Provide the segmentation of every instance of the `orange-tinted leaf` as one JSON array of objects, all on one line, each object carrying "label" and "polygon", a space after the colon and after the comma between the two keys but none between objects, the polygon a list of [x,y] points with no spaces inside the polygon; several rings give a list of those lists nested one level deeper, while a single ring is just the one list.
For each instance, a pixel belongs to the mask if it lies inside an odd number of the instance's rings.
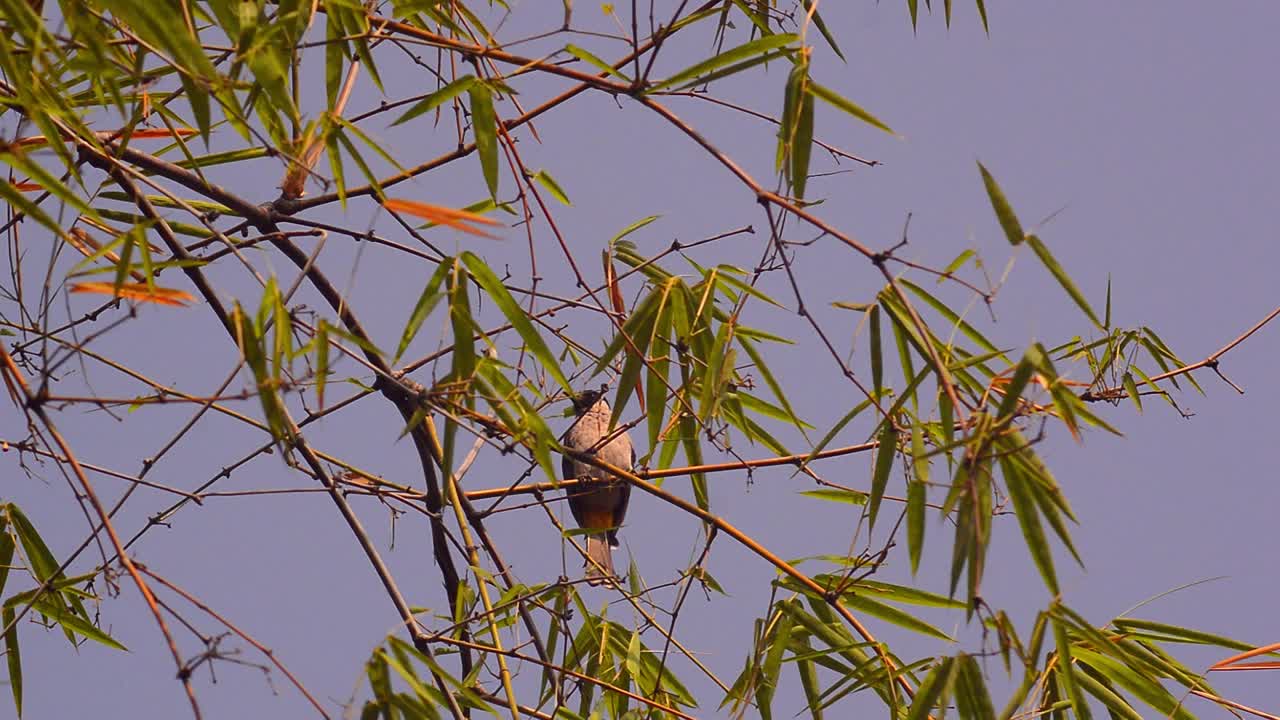
[{"label": "orange-tinted leaf", "polygon": [[390,198],[382,204],[390,210],[410,214],[440,225],[448,226],[463,232],[488,238],[497,239],[492,235],[467,223],[475,223],[493,226],[501,225],[501,222],[485,216],[467,211],[402,199]]},{"label": "orange-tinted leaf", "polygon": [[1258,647],[1222,660],[1209,667],[1211,671],[1241,670],[1272,669],[1276,668],[1276,663],[1272,662],[1250,663],[1244,663],[1240,661],[1261,655],[1280,651],[1280,642],[1269,645]]},{"label": "orange-tinted leaf", "polygon": [[[131,139],[151,139],[162,138],[169,139],[175,136],[186,138],[196,134],[197,130],[186,128],[176,128],[172,130],[165,128],[142,128],[133,130],[130,134]],[[47,144],[46,136],[39,135],[19,139],[12,144],[20,147],[39,146]],[[125,133],[122,129],[101,134],[108,135],[120,135]]]},{"label": "orange-tinted leaf", "polygon": [[140,302],[149,302],[162,305],[177,306],[181,307],[196,299],[190,294],[177,289],[158,287],[149,287],[145,284],[137,283],[130,283],[122,284],[117,288],[112,282],[82,282],[71,286],[70,293],[95,293],[117,296]]}]

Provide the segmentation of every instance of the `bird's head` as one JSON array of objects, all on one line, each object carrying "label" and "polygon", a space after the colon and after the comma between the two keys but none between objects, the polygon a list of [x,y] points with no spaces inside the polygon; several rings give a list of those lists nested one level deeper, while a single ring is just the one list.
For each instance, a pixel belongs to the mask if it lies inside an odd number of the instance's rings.
[{"label": "bird's head", "polygon": [[575,414],[582,415],[595,406],[598,401],[604,396],[607,390],[608,385],[601,385],[599,389],[586,389],[572,397]]}]

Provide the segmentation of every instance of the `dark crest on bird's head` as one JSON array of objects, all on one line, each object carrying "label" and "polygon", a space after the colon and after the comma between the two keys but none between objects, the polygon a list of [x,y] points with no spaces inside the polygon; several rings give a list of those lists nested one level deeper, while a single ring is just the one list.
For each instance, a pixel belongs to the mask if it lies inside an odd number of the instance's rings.
[{"label": "dark crest on bird's head", "polygon": [[603,384],[597,389],[585,389],[581,393],[574,395],[572,399],[574,407],[575,413],[580,415],[591,409],[604,395],[608,388],[607,384]]}]

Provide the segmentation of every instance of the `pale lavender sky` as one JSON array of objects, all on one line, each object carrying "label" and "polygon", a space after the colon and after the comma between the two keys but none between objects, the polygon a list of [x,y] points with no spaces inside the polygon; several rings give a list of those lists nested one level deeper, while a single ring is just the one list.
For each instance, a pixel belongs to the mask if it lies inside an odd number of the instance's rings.
[{"label": "pale lavender sky", "polygon": [[[850,62],[842,64],[818,45],[813,76],[875,113],[901,134],[891,138],[820,107],[818,136],[885,165],[811,181],[809,195],[828,197],[816,212],[875,248],[891,246],[912,211],[910,258],[937,266],[973,246],[999,274],[1010,254],[984,194],[974,160],[993,170],[1028,227],[1062,209],[1039,233],[1099,308],[1110,276],[1117,324],[1153,326],[1187,361],[1202,358],[1276,307],[1280,251],[1271,217],[1280,189],[1280,103],[1275,86],[1280,7],[1273,3],[989,3],[991,35],[984,35],[971,3],[958,1],[952,29],[927,16],[913,35],[902,1],[822,4]],[[1224,358],[1221,368],[1247,395],[1202,374],[1207,396],[1179,396],[1191,419],[1150,398],[1142,416],[1127,404],[1094,408],[1127,436],[1090,433],[1080,447],[1058,431],[1041,448],[1081,521],[1074,534],[1087,572],[1058,555],[1066,602],[1099,624],[1152,595],[1198,580],[1227,577],[1162,599],[1136,614],[1261,643],[1276,642],[1273,514],[1280,500],[1271,463],[1279,329],[1269,328]],[[334,710],[354,692],[367,654],[398,624],[393,610],[328,499],[318,496],[218,500],[184,511],[137,546],[137,558],[177,581],[270,646]],[[645,253],[764,220],[749,193],[685,138],[630,101],[589,94],[539,124],[543,145],[519,135],[527,164],[552,171],[575,203],[556,214],[584,268],[598,274],[598,252],[613,233],[644,215],[665,216],[633,237]],[[154,623],[127,582],[122,596],[103,605],[102,624],[132,650],[125,656],[88,643],[75,653],[59,635],[23,625],[27,717],[182,717],[189,711]],[[812,484],[781,470],[713,477],[713,509],[788,557],[847,550],[855,518],[848,507],[798,497]],[[772,569],[721,537],[708,567],[732,598],[691,596],[677,630],[726,681],[733,681],[748,648],[752,621],[766,606]],[[102,339],[100,350],[120,353],[193,393],[209,392],[231,367],[235,352],[205,312],[144,309],[143,319]],[[994,339],[1011,347],[1088,333],[1090,327],[1025,250],[996,301],[997,325],[976,314]],[[768,354],[800,413],[823,432],[858,399],[793,314],[760,311],[753,323],[786,332],[798,345]],[[187,416],[187,409],[143,409],[120,423],[75,409],[56,418],[84,459],[132,472]],[[415,478],[412,450],[386,402],[370,398],[307,437],[394,480]],[[389,253],[369,248],[360,259],[351,301],[382,343],[392,347],[426,274]],[[699,527],[651,498],[636,496],[622,539],[649,583],[668,580],[686,564]],[[195,684],[207,717],[307,715],[306,703],[277,675],[273,692],[257,671],[220,665],[215,686],[199,671]],[[372,502],[356,502],[414,605],[445,608],[423,521],[404,517],[391,540],[385,511]],[[999,520],[983,595],[1023,624],[1049,601],[1010,516]],[[153,480],[192,489],[261,441],[240,427],[216,418],[154,470]],[[21,504],[61,556],[81,541],[86,523],[51,467],[43,482],[24,479],[10,454],[5,499]],[[688,99],[668,102],[762,180],[770,180],[775,142],[770,127]],[[559,572],[559,540],[544,520],[526,511],[495,516],[490,525],[522,582],[551,582]],[[797,266],[820,301],[868,301],[880,284],[867,263],[825,240],[800,254]],[[426,177],[392,194],[447,205],[473,203],[485,194],[472,161],[463,171]],[[521,278],[528,275],[522,230],[497,244],[437,235],[445,250],[474,249]],[[746,82],[726,81],[715,92],[766,112],[778,112],[784,67]],[[1241,674],[1210,678],[1227,695],[1273,712],[1280,710],[1273,674]],[[424,125],[383,134],[409,164],[448,148],[452,131]],[[950,534],[933,518],[920,585],[945,593]],[[975,648],[960,615],[929,615],[969,641],[956,648],[871,626],[913,656]],[[273,455],[234,475],[222,489],[300,486]],[[206,332],[173,358],[125,352],[188,326]],[[826,478],[866,487],[869,458],[857,456],[818,467]],[[572,289],[545,229],[538,227],[540,270],[559,291]],[[515,37],[559,22],[558,5],[534,24],[535,3],[524,3],[502,37]],[[261,176],[232,178],[237,189],[258,202],[273,198],[278,171],[267,164]],[[716,258],[751,266],[762,248],[762,234],[718,247]],[[119,525],[129,535],[170,498],[153,494],[135,500]],[[345,282],[353,251],[334,237],[320,262],[336,281]],[[486,488],[510,482],[507,465],[477,464],[466,484]],[[663,59],[666,73],[701,59],[709,46],[684,44]],[[384,69],[393,99],[420,93],[426,81]],[[819,317],[847,349],[852,315],[824,308]],[[774,710],[788,715],[801,709],[798,687],[790,676]],[[526,108],[565,85],[539,80],[522,87]],[[97,369],[90,377],[103,394],[132,387]],[[247,300],[255,294],[231,268],[217,279]],[[703,680],[700,716],[717,717],[718,697]],[[582,24],[607,29],[596,5],[579,3]],[[909,582],[905,556],[883,570],[885,580]],[[0,419],[3,437],[20,437],[21,420],[12,412]],[[349,223],[363,227],[374,219],[367,205],[353,205]],[[368,83],[351,105],[358,112],[379,101]],[[764,288],[792,307],[782,277],[771,277]],[[1190,651],[1181,657],[1197,670],[1220,657]],[[861,442],[871,426],[854,423],[839,442]],[[280,257],[252,259],[292,279]],[[125,488],[100,477],[99,491],[112,500]],[[610,617],[632,626],[630,609],[610,607]],[[596,323],[584,315],[562,314],[565,323]],[[383,217],[376,226],[394,238],[394,226]],[[767,453],[738,442],[744,456]]]}]

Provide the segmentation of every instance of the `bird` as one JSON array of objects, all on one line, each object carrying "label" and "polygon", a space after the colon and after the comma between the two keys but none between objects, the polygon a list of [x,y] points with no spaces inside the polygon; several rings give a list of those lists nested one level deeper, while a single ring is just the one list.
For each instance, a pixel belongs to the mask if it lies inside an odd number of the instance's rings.
[{"label": "bird", "polygon": [[[631,491],[630,484],[606,471],[566,455],[561,459],[564,478],[578,481],[566,491],[570,510],[578,526],[587,531],[585,578],[589,585],[600,585],[615,578],[611,549],[619,546],[618,531],[624,520]],[[592,455],[610,465],[630,471],[635,465],[635,451],[627,431],[610,430],[611,408],[604,398],[605,386],[598,390],[590,389],[573,396],[575,420],[563,437],[563,445],[567,450]]]}]

